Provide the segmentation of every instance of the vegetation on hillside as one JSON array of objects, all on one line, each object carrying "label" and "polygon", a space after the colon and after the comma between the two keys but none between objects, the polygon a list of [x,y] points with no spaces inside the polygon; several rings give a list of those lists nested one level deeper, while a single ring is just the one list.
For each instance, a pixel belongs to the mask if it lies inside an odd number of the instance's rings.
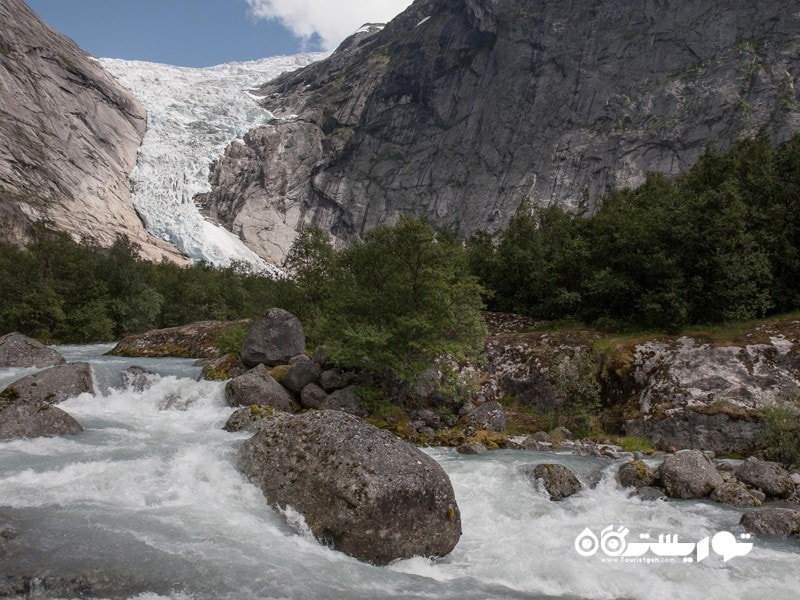
[{"label": "vegetation on hillside", "polygon": [[661,175],[650,175],[641,187],[617,191],[604,199],[598,211],[590,216],[570,214],[556,207],[521,211],[495,240],[482,233],[468,241],[470,267],[490,292],[488,302],[491,309],[525,314],[544,319],[576,319],[608,329],[653,328],[675,331],[691,324],[731,322],[794,310],[800,306],[800,135],[776,150],[764,136],[740,142],[725,154],[709,149],[689,172],[671,179]]}]

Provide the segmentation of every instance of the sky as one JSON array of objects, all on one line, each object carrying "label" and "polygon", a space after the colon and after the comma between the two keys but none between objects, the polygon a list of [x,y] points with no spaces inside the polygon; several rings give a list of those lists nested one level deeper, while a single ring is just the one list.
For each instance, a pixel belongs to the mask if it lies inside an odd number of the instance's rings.
[{"label": "sky", "polygon": [[332,50],[346,37],[366,22],[386,22],[410,5],[412,0],[25,0],[28,4],[50,27],[68,36],[93,56],[142,60],[182,66],[198,67],[315,50]]}]

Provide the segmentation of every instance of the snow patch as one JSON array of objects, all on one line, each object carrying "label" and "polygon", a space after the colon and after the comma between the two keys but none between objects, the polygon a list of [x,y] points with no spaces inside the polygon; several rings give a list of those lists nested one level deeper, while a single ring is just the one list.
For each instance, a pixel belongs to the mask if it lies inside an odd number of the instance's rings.
[{"label": "snow patch", "polygon": [[262,98],[252,94],[252,90],[285,72],[299,69],[328,55],[321,53],[305,53],[246,62],[229,63],[207,68],[187,68],[147,62],[116,59],[99,59],[100,63],[138,98],[148,113],[148,128],[139,152],[137,165],[132,177],[133,203],[150,232],[172,243],[194,260],[205,261],[218,266],[228,266],[233,261],[242,261],[259,270],[275,271],[232,233],[205,220],[193,200],[195,195],[211,191],[208,180],[211,164],[224,153],[229,144],[254,128],[268,124],[275,117],[256,103]]},{"label": "snow patch", "polygon": [[417,27],[419,27],[428,21],[432,17],[428,16],[421,20],[416,26]]}]

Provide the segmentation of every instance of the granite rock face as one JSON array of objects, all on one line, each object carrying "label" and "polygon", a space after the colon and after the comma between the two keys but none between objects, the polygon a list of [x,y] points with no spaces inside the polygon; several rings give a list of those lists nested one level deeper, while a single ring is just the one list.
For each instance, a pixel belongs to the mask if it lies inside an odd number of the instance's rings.
[{"label": "granite rock face", "polygon": [[235,232],[261,256],[278,264],[284,256],[300,224],[314,223],[343,240],[407,213],[428,217],[434,225],[463,235],[503,227],[524,203],[592,209],[602,194],[616,187],[640,184],[647,172],[675,174],[691,167],[711,140],[721,148],[764,127],[771,140],[779,144],[800,128],[797,51],[800,46],[800,16],[793,0],[674,0],[634,3],[617,0],[545,0],[535,3],[512,0],[419,0],[384,28],[372,27],[345,42],[330,58],[266,84],[259,91],[276,120],[233,144],[215,165],[211,177],[212,191],[199,199],[208,217]]},{"label": "granite rock face", "polygon": [[172,246],[147,233],[131,202],[129,176],[136,164],[137,151],[146,129],[146,113],[130,93],[117,84],[103,68],[70,40],[47,27],[21,0],[4,0],[0,5],[0,214],[9,219],[9,228],[3,227],[3,236],[8,241],[24,244],[32,238],[31,222],[42,222],[77,239],[84,235],[91,237],[103,246],[111,246],[121,234],[140,245],[143,256],[153,260],[167,259],[181,263],[189,263]]}]

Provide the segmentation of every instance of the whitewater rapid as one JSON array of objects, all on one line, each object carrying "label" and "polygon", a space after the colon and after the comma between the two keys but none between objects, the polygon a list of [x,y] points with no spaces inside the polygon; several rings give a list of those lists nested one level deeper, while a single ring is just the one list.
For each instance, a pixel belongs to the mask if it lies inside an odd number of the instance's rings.
[{"label": "whitewater rapid", "polygon": [[[79,436],[0,443],[0,522],[14,525],[25,552],[11,555],[0,570],[2,575],[27,572],[67,575],[99,569],[131,584],[135,598],[224,599],[262,598],[379,600],[393,598],[440,600],[566,598],[660,600],[798,598],[800,549],[796,541],[757,540],[750,554],[725,562],[714,554],[700,564],[638,564],[606,562],[600,555],[586,558],[574,551],[575,539],[587,526],[596,532],[609,525],[629,527],[633,535],[671,533],[693,542],[722,530],[740,533],[738,511],[701,501],[642,502],[628,497],[612,476],[620,464],[610,460],[522,451],[497,451],[478,456],[462,456],[449,449],[428,449],[450,476],[462,514],[463,536],[454,551],[443,559],[413,558],[382,567],[368,565],[318,544],[306,531],[294,529],[233,466],[237,447],[249,434],[230,434],[221,429],[232,410],[224,403],[224,383],[198,381],[199,369],[190,361],[175,359],[130,360],[99,356],[108,346],[59,348],[71,360],[90,360],[101,393],[85,394],[60,405],[87,429]],[[555,461],[571,467],[583,481],[597,485],[561,502],[552,502],[519,473],[522,465]],[[131,364],[140,364],[163,375],[152,387],[141,392],[121,388],[120,370]],[[0,382],[7,383],[21,372],[0,369]]]},{"label": "whitewater rapid", "polygon": [[267,124],[272,117],[269,112],[261,108],[249,91],[283,73],[301,68],[328,55],[320,53],[302,53],[247,62],[229,63],[207,68],[187,68],[147,62],[103,58],[98,61],[143,104],[148,114],[147,131],[139,151],[137,165],[132,175],[132,200],[148,231],[172,243],[192,259],[205,261],[218,266],[228,266],[233,260],[242,261],[262,270],[270,268],[235,235],[203,218],[193,200],[196,195],[210,191],[208,180],[210,165],[223,154],[228,145],[252,129]]}]

